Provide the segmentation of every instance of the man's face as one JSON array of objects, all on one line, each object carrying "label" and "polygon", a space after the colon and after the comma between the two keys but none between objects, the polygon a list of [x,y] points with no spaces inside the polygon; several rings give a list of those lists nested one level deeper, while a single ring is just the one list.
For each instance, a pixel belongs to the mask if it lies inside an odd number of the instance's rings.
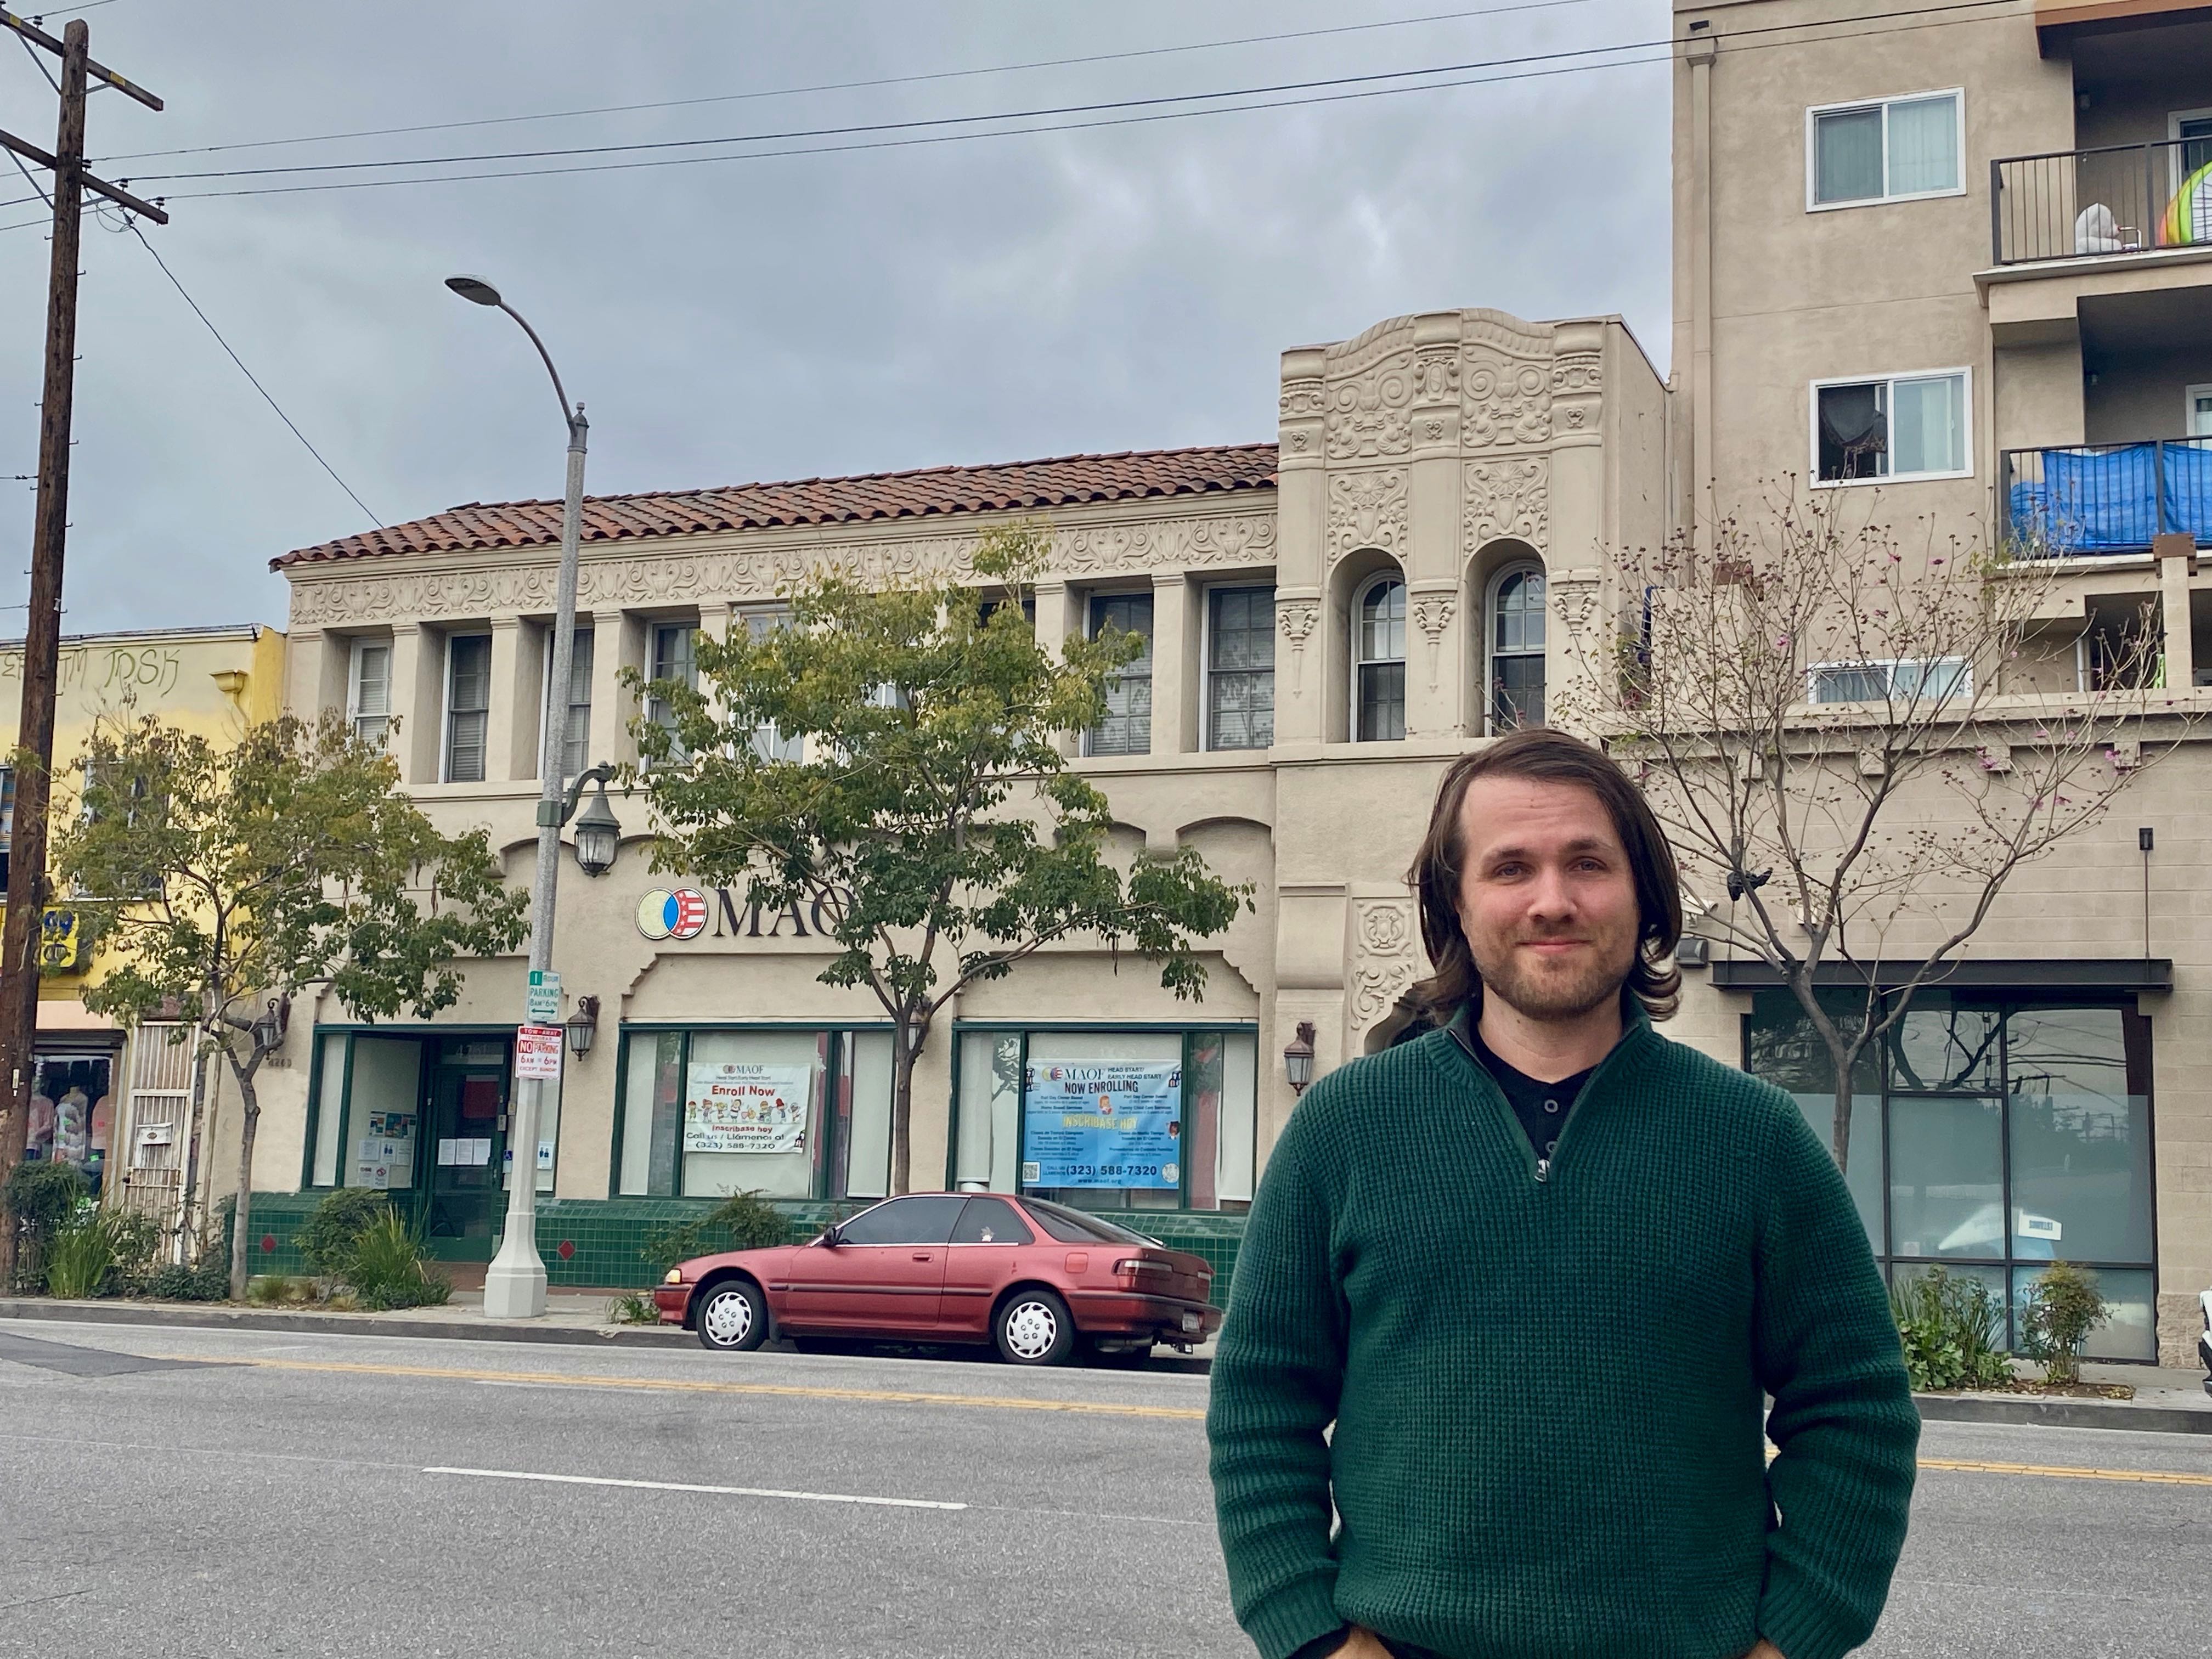
[{"label": "man's face", "polygon": [[1457,912],[1484,987],[1531,1020],[1564,1022],[1587,1013],[1618,994],[1633,964],[1639,931],[1639,908],[1627,856],[1608,812],[1594,792],[1576,785],[1502,776],[1476,778],[1465,791],[1461,817],[1462,872]]}]

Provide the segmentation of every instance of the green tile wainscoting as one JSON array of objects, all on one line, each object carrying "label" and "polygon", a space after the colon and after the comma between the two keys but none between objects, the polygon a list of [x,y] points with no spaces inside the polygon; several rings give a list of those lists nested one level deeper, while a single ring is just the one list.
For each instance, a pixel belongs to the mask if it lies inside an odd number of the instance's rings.
[{"label": "green tile wainscoting", "polygon": [[[668,1198],[563,1199],[540,1197],[536,1231],[550,1285],[584,1288],[644,1288],[659,1275],[642,1254],[647,1234],[692,1221],[716,1206],[714,1200]],[[1108,1217],[1146,1232],[1169,1247],[1203,1257],[1215,1270],[1212,1300],[1224,1307],[1246,1218],[1243,1213],[1188,1212],[1115,1212]],[[325,1192],[254,1194],[250,1208],[250,1272],[299,1275],[308,1271],[297,1249],[296,1236]],[[793,1243],[811,1237],[833,1218],[866,1206],[854,1200],[771,1200],[789,1223]]]}]

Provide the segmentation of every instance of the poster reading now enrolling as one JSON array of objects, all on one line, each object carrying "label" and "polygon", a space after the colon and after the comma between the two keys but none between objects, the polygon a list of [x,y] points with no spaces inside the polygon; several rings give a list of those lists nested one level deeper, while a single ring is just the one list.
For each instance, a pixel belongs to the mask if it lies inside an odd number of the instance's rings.
[{"label": "poster reading now enrolling", "polygon": [[730,1062],[691,1064],[689,1073],[683,1143],[686,1152],[775,1154],[803,1149],[813,1078],[811,1066]]},{"label": "poster reading now enrolling", "polygon": [[1030,1061],[1025,1073],[1023,1180],[1027,1187],[1174,1189],[1180,1185],[1181,1066],[1174,1061]]}]

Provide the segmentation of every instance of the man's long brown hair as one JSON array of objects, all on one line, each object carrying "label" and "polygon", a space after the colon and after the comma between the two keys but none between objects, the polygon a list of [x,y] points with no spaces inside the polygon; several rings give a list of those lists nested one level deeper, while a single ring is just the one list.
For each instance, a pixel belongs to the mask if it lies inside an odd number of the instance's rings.
[{"label": "man's long brown hair", "polygon": [[1669,1018],[1679,1005],[1682,977],[1671,959],[1683,927],[1677,868],[1670,847],[1643,795],[1606,755],[1587,743],[1551,729],[1522,730],[1455,760],[1440,783],[1429,827],[1407,879],[1418,896],[1423,938],[1434,971],[1413,988],[1411,997],[1435,1022],[1446,1023],[1480,993],[1480,980],[1456,908],[1463,872],[1462,807],[1468,787],[1478,778],[1503,776],[1577,786],[1589,790],[1604,805],[1629,860],[1639,907],[1639,945],[1623,989],[1624,1015],[1632,995],[1654,1020]]}]

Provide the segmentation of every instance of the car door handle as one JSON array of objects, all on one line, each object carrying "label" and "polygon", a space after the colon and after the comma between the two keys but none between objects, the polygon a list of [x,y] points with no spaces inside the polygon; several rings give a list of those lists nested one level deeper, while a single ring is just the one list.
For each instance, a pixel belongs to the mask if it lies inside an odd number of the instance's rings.
[{"label": "car door handle", "polygon": [[925,1262],[933,1260],[933,1253],[928,1252],[916,1252],[912,1255],[912,1259],[916,1261]]}]

